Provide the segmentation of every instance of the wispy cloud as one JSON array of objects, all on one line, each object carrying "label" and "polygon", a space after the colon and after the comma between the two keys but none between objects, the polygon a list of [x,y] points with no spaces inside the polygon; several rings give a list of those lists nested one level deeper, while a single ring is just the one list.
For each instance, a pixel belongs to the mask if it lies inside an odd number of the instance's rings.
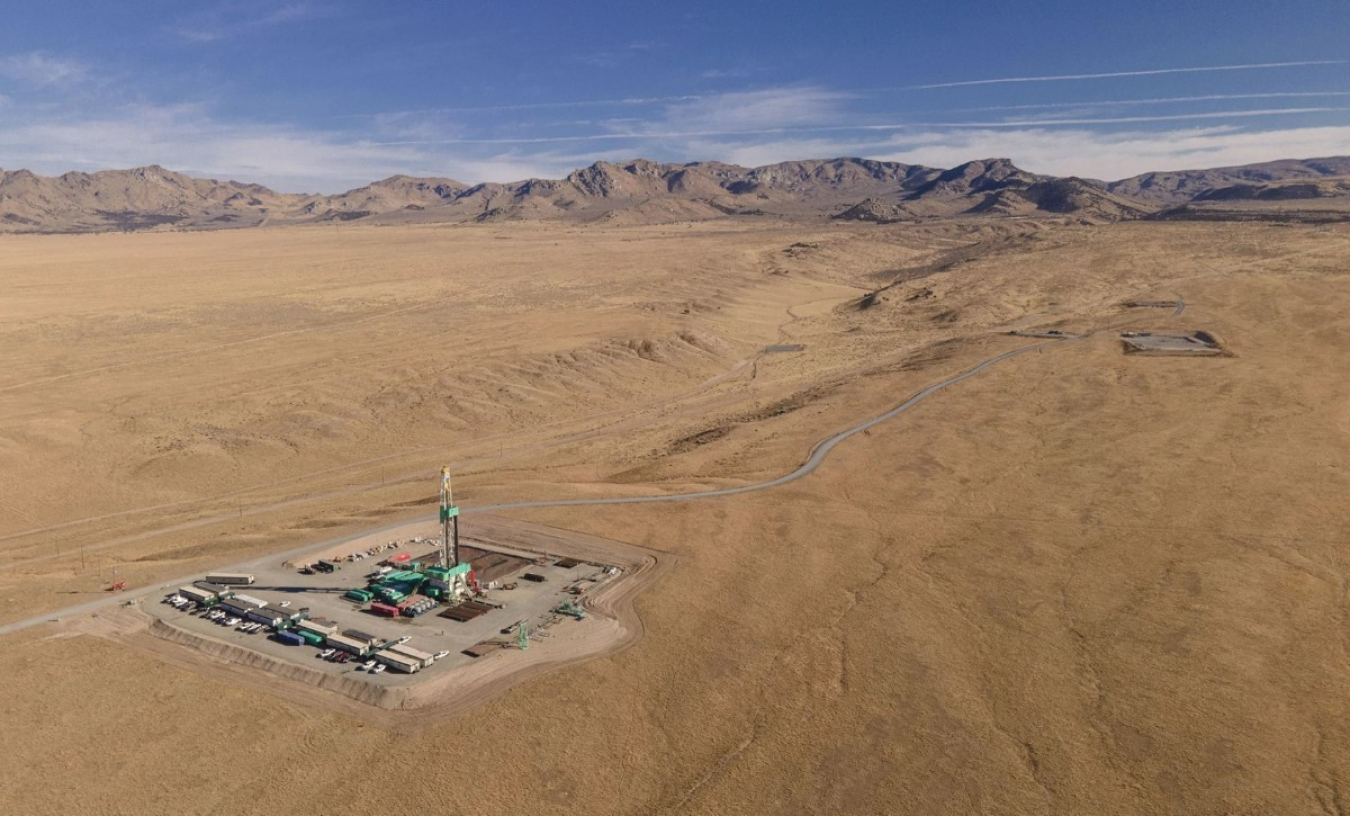
[{"label": "wispy cloud", "polygon": [[1110,72],[992,78],[877,88],[868,89],[875,91],[905,91],[939,89],[1014,83],[1038,83],[1155,76],[1173,74],[1256,70],[1319,66],[1346,65],[1348,60],[1306,60],[1296,61],[1255,63],[1190,67],[1181,67]]},{"label": "wispy cloud", "polygon": [[1070,108],[1130,106],[1218,101],[1231,101],[1261,99],[1350,97],[1350,91],[1298,91],[1294,92],[1279,92],[1232,94],[1212,94],[1206,95],[1104,100],[1065,102],[1051,102],[985,106],[951,109],[946,112],[976,112],[1010,110],[1026,110]]},{"label": "wispy cloud", "polygon": [[[1159,115],[1085,117],[1023,117],[992,121],[897,121],[882,123],[861,121],[836,124],[789,124],[797,116],[802,121],[821,121],[825,116],[812,114],[808,105],[804,108],[766,106],[724,111],[727,116],[693,116],[684,121],[678,117],[633,123],[615,132],[552,136],[414,139],[383,142],[388,145],[464,144],[505,145],[631,141],[635,143],[719,137],[781,136],[795,134],[865,132],[896,132],[923,128],[982,129],[1127,124],[1157,123],[1161,122],[1344,113],[1350,112],[1350,107],[1306,107],[1202,112]],[[685,129],[672,126],[682,121],[705,127]]]},{"label": "wispy cloud", "polygon": [[225,3],[208,12],[189,16],[179,21],[172,29],[179,36],[192,42],[205,43],[228,39],[247,32],[293,22],[331,16],[339,11],[333,3],[324,4],[302,1],[279,4],[248,0],[244,2]]},{"label": "wispy cloud", "polygon": [[23,54],[11,55],[0,59],[0,76],[32,87],[43,88],[54,86],[69,86],[85,80],[89,75],[89,68],[77,60],[52,56],[42,52],[32,52]]},{"label": "wispy cloud", "polygon": [[1287,158],[1316,157],[1343,154],[1350,141],[1350,126],[1256,129],[1227,126],[1163,131],[1137,131],[1106,133],[1083,129],[1050,130],[1031,128],[1016,130],[930,130],[893,137],[888,145],[872,145],[869,154],[882,159],[949,167],[977,156],[1011,156],[1018,165],[1034,172],[1113,179],[1123,178],[1147,172],[1230,166]]}]

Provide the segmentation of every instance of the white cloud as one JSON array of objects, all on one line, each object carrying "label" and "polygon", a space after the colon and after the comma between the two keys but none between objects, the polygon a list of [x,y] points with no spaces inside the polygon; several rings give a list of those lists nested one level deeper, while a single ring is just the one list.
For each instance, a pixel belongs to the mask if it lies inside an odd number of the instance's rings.
[{"label": "white cloud", "polygon": [[755,91],[721,93],[666,105],[663,116],[635,128],[631,126],[615,128],[620,132],[634,133],[675,131],[679,132],[724,130],[729,131],[809,126],[835,121],[841,116],[842,102],[853,98],[853,94],[808,86],[793,88],[774,88]]},{"label": "white cloud", "polygon": [[230,3],[223,3],[210,11],[190,16],[180,21],[172,30],[181,37],[192,42],[205,43],[227,39],[250,31],[292,22],[330,16],[338,10],[333,5],[299,1],[280,4],[259,2],[255,0],[237,0]]},{"label": "white cloud", "polygon": [[1113,180],[1151,171],[1195,169],[1261,162],[1284,158],[1306,158],[1345,154],[1350,141],[1350,126],[1309,127],[1262,130],[1247,130],[1229,126],[1162,131],[1105,133],[1083,129],[963,130],[936,130],[893,137],[889,146],[875,145],[867,154],[881,159],[946,167],[976,158],[1006,156],[1028,171],[1057,175],[1074,175]]},{"label": "white cloud", "polygon": [[89,74],[87,67],[78,61],[50,56],[41,52],[32,52],[24,54],[12,55],[0,59],[0,76],[38,88],[73,85],[87,78]]}]

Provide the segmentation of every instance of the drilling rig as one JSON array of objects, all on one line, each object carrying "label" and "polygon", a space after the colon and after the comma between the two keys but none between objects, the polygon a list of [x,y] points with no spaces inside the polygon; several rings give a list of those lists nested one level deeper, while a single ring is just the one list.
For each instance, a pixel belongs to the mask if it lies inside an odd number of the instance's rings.
[{"label": "drilling rig", "polygon": [[441,469],[440,504],[440,518],[442,525],[442,567],[453,568],[459,564],[459,527],[458,523],[459,509],[454,503],[449,466]]}]

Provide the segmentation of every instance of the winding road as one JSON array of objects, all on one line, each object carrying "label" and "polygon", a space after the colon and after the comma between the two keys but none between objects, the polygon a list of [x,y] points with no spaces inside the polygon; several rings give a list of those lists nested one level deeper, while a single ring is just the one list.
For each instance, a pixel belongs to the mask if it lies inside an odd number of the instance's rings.
[{"label": "winding road", "polygon": [[[523,509],[632,504],[685,501],[731,496],[767,490],[793,482],[813,473],[839,444],[905,412],[937,393],[975,376],[1007,360],[1052,346],[1081,341],[1101,332],[1113,330],[1127,324],[1123,323],[1100,328],[1080,335],[1073,335],[1000,353],[966,370],[924,388],[886,412],[827,437],[815,445],[804,462],[791,472],[770,480],[741,486],[653,496],[543,500],[492,504],[465,508],[461,511],[464,515]],[[191,575],[127,592],[119,593],[43,615],[0,626],[0,636],[66,617],[95,611],[149,595],[171,586],[178,586],[196,580],[201,573],[197,572]],[[354,539],[412,524],[436,520],[433,514],[383,525],[316,544],[312,543],[283,552],[273,553],[222,569],[245,572],[266,562],[290,559]],[[1180,316],[1187,305],[1180,297],[1176,302],[1173,316]]]}]

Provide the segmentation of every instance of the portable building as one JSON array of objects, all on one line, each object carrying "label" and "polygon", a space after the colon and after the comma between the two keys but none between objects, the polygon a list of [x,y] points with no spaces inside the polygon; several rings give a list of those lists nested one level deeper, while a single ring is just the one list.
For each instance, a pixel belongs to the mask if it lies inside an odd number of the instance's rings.
[{"label": "portable building", "polygon": [[372,648],[369,644],[340,635],[329,635],[326,639],[327,645],[349,653],[364,656],[370,652]]},{"label": "portable building", "polygon": [[233,594],[229,587],[224,585],[203,581],[194,582],[193,586],[199,589],[221,595],[228,593]]},{"label": "portable building", "polygon": [[253,584],[255,580],[255,576],[251,574],[219,573],[209,574],[204,578],[208,582],[226,585],[246,585]]},{"label": "portable building", "polygon": [[372,645],[381,642],[381,638],[353,629],[343,630],[342,635],[355,641],[361,642],[367,645]]},{"label": "portable building", "polygon": [[179,594],[191,601],[199,603],[207,603],[215,600],[217,596],[213,593],[202,590],[195,587],[183,587],[178,590]]},{"label": "portable building", "polygon": [[248,604],[240,602],[233,598],[223,600],[220,606],[224,610],[237,616],[242,617],[246,616],[251,612],[258,608]]},{"label": "portable building", "polygon": [[275,627],[279,627],[282,623],[289,620],[289,616],[278,610],[267,609],[253,609],[246,613],[246,617],[248,620]]},{"label": "portable building", "polygon": [[336,625],[321,619],[306,619],[298,622],[295,628],[300,631],[308,631],[325,637],[336,633],[338,629]]},{"label": "portable building", "polygon": [[389,650],[385,650],[375,653],[374,659],[390,668],[409,674],[414,673],[422,668],[422,664],[414,659]]},{"label": "portable building", "polygon": [[429,653],[416,649],[405,644],[396,644],[385,651],[396,653],[412,660],[420,662],[423,668],[431,666],[434,661],[434,656]]},{"label": "portable building", "polygon": [[233,594],[232,600],[242,603],[255,608],[262,608],[267,606],[268,602],[259,598],[241,593]]}]

